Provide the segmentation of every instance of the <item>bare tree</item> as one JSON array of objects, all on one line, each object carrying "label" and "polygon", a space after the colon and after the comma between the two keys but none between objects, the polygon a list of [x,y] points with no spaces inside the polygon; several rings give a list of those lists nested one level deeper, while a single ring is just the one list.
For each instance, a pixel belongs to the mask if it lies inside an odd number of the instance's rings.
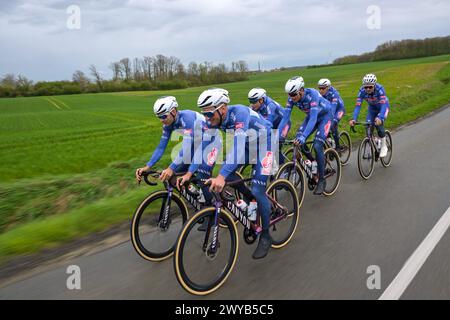
[{"label": "bare tree", "polygon": [[76,70],[72,77],[73,82],[75,82],[79,84],[81,89],[84,90],[90,82],[89,78],[83,72],[79,70]]},{"label": "bare tree", "polygon": [[152,80],[153,76],[154,78],[153,69],[154,59],[153,57],[145,56],[142,62],[145,75],[145,78],[149,79],[147,80]]},{"label": "bare tree", "polygon": [[120,63],[121,69],[125,77],[125,80],[130,80],[131,78],[131,63],[129,58],[124,58],[120,60]]},{"label": "bare tree", "polygon": [[133,79],[136,81],[142,81],[144,78],[144,73],[142,69],[142,64],[140,59],[136,58],[133,61]]},{"label": "bare tree", "polygon": [[100,90],[100,92],[103,88],[102,82],[102,78],[99,72],[95,66],[96,65],[91,65],[89,68],[91,74],[94,78]]},{"label": "bare tree", "polygon": [[116,80],[122,79],[122,73],[121,66],[119,62],[114,62],[110,64],[109,68],[112,70],[113,74],[113,81],[118,81]]},{"label": "bare tree", "polygon": [[33,81],[29,79],[22,75],[20,75],[17,77],[16,84],[16,90],[22,94],[25,94],[31,91],[33,85]]},{"label": "bare tree", "polygon": [[248,65],[246,61],[241,60],[239,61],[238,62],[238,68],[240,74],[241,72],[241,74],[245,73],[249,71]]},{"label": "bare tree", "polygon": [[0,83],[3,87],[14,88],[16,87],[17,81],[16,76],[13,74],[7,74],[1,79]]}]

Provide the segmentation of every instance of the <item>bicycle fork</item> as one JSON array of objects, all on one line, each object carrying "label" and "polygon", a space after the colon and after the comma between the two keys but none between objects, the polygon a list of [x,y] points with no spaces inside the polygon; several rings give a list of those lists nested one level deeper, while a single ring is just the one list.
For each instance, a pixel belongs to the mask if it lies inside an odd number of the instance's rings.
[{"label": "bicycle fork", "polygon": [[[207,258],[211,260],[215,259],[217,253],[220,246],[220,243],[218,239],[219,223],[219,216],[222,205],[221,201],[216,201],[215,206],[215,212],[213,221],[209,217],[208,225],[206,229],[205,236],[203,244],[203,250],[205,253]],[[210,243],[209,239],[211,232],[212,229],[212,238]]]},{"label": "bicycle fork", "polygon": [[167,231],[169,227],[171,222],[170,215],[170,209],[171,199],[173,192],[173,188],[169,186],[168,189],[168,194],[167,198],[163,201],[160,211],[160,213],[157,224],[161,230],[162,231]]}]

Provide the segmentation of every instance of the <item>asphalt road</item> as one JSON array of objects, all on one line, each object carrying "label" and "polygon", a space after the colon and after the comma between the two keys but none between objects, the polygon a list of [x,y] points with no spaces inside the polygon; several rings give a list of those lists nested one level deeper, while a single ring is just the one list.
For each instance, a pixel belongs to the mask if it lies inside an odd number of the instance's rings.
[{"label": "asphalt road", "polygon": [[[271,250],[266,259],[255,261],[250,257],[256,245],[249,246],[244,243],[240,232],[239,256],[232,274],[222,288],[207,297],[195,297],[182,290],[175,277],[172,260],[156,263],[147,262],[137,255],[128,241],[106,250],[91,255],[77,258],[6,286],[0,289],[0,299],[351,299],[378,299],[402,268],[405,263],[450,206],[450,108],[446,108],[430,117],[393,133],[394,151],[392,166],[386,169],[377,163],[371,180],[363,181],[359,176],[354,152],[351,163],[343,169],[342,181],[337,193],[329,198],[313,196],[308,190],[302,209],[299,228],[290,243],[281,250]],[[450,232],[448,229],[401,297],[403,299],[450,299]],[[81,270],[81,290],[67,290],[66,285],[66,269],[68,265],[78,265]],[[367,280],[371,274],[367,274],[367,268],[373,265],[380,267],[381,289],[368,289]]]}]

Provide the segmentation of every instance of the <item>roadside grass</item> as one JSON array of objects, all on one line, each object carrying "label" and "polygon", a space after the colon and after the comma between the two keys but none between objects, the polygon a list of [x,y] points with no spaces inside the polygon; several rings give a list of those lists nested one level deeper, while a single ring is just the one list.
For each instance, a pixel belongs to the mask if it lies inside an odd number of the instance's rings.
[{"label": "roadside grass", "polygon": [[139,203],[146,195],[157,187],[143,187],[129,192],[123,195],[115,197],[102,199],[95,203],[68,212],[57,216],[37,219],[31,223],[25,224],[0,235],[0,264],[8,261],[11,257],[36,252],[44,248],[52,248],[68,240],[80,237],[107,229],[113,225],[124,222],[129,219]]},{"label": "roadside grass", "polygon": [[[30,254],[107,228],[130,218],[138,204],[151,189],[147,187],[136,189],[134,180],[134,169],[146,163],[150,153],[159,141],[161,129],[159,122],[152,116],[151,105],[156,97],[169,94],[176,96],[182,107],[193,106],[204,87],[172,91],[93,94],[55,97],[52,101],[62,108],[57,108],[41,97],[33,98],[0,99],[0,162],[0,233],[0,263],[19,255]],[[305,77],[308,87],[316,87],[317,80],[328,76],[341,93],[346,105],[347,113],[341,123],[341,128],[348,129],[347,123],[351,116],[361,77],[368,72],[374,72],[385,87],[390,100],[391,109],[386,126],[391,129],[414,120],[450,102],[450,55],[437,57],[285,71],[252,75],[249,81],[227,84],[222,86],[230,91],[232,103],[247,104],[246,94],[254,86],[264,87],[273,98],[284,104],[286,96],[282,89],[287,78],[299,74]],[[298,124],[305,117],[298,109],[292,115],[293,125],[291,135],[295,134]],[[158,167],[163,168],[171,159],[167,151]],[[355,142],[365,134],[360,130],[351,136]],[[364,119],[368,108],[364,104],[359,119]]]}]

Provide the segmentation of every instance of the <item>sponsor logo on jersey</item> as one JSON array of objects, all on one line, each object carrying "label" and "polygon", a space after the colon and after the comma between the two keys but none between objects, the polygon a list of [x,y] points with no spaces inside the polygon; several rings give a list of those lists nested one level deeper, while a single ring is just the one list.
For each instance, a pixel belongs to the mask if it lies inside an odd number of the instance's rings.
[{"label": "sponsor logo on jersey", "polygon": [[262,175],[270,175],[272,170],[273,160],[273,152],[267,150],[266,155],[262,160],[261,162],[262,166]]},{"label": "sponsor logo on jersey", "polygon": [[208,153],[207,158],[207,162],[208,166],[210,166],[214,165],[215,162],[217,157],[218,151],[218,149],[216,148],[214,148]]},{"label": "sponsor logo on jersey", "polygon": [[325,126],[324,129],[324,135],[327,136],[328,136],[331,124],[331,121],[328,121]]},{"label": "sponsor logo on jersey", "polygon": [[240,129],[244,128],[244,123],[242,122],[237,122],[235,125],[235,129]]}]

